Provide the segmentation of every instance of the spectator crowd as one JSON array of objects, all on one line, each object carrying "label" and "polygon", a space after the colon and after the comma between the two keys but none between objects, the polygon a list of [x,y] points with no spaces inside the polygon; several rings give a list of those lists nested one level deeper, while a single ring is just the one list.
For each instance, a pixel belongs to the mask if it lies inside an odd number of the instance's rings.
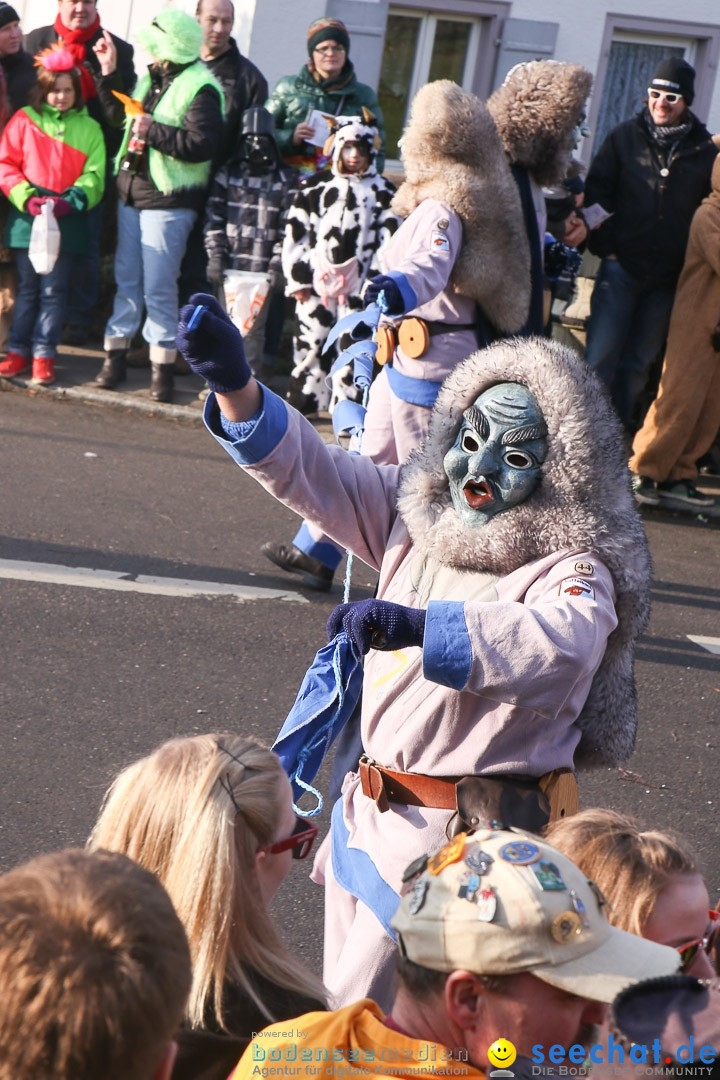
[{"label": "spectator crowd", "polygon": [[[718,915],[696,857],[684,839],[603,808],[579,810],[575,768],[625,762],[634,748],[637,714],[632,651],[648,620],[651,563],[636,504],[699,510],[713,503],[695,483],[720,426],[720,172],[718,144],[692,110],[695,73],[687,61],[668,57],[655,68],[641,112],[610,132],[585,173],[577,157],[592,79],[580,65],[537,60],[515,67],[486,103],[446,79],[422,87],[407,114],[401,188],[383,176],[386,134],[377,95],[355,75],[346,25],[328,16],[309,25],[301,71],[273,89],[233,41],[231,0],[199,0],[195,18],[169,5],[136,35],[152,62],[137,78],[131,45],[104,29],[94,0],[59,0],[55,22],[22,35],[16,8],[0,1],[0,183],[5,244],[0,257],[17,277],[1,375],[53,383],[58,344],[86,341],[96,313],[103,238],[115,220],[114,293],[96,385],[110,392],[123,385],[136,333],[148,344],[151,397],[171,401],[177,352],[206,381],[204,423],[237,464],[305,519],[292,543],[264,545],[268,559],[326,591],[346,547],[380,572],[376,598],[335,608],[327,627],[330,642],[347,644],[366,675],[341,753],[349,768],[311,875],[326,891],[323,979],[309,969],[270,910],[295,861],[309,857],[319,830],[297,804],[306,784],[285,758],[242,734],[221,732],[174,738],[120,772],[107,791],[85,849],[43,855],[0,876],[0,1080],[239,1080],[260,1075],[555,1076],[558,1064],[633,1071],[713,1062],[720,1052]],[[600,258],[583,356],[555,341],[557,301],[570,302],[583,251]],[[294,314],[293,368],[285,401],[268,390],[285,313]],[[326,446],[303,415],[352,415],[353,452]],[[259,314],[240,326],[231,295],[246,274],[266,281]],[[654,402],[645,393],[654,369],[660,382]]]}]

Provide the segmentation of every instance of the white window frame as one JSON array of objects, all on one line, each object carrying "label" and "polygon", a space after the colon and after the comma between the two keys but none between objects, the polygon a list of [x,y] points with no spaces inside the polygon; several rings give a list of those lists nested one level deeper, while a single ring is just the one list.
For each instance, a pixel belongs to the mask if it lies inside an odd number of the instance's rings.
[{"label": "white window frame", "polygon": [[[408,93],[408,102],[412,102],[417,92],[428,80],[438,21],[448,21],[469,24],[470,29],[461,86],[464,90],[472,91],[475,73],[478,62],[483,24],[483,16],[452,12],[430,11],[417,8],[393,7],[388,10],[388,15],[418,19],[420,23],[418,38]],[[385,169],[395,173],[403,168],[400,159],[388,159]]]}]

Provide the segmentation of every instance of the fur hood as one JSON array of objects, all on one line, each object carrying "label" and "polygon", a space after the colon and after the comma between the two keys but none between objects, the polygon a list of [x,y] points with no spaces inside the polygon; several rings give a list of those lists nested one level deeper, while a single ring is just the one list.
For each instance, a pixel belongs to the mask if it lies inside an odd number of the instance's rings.
[{"label": "fur hood", "polygon": [[574,147],[571,135],[579,121],[592,85],[592,74],[580,65],[545,60],[517,64],[508,74],[504,82],[487,101],[487,107],[494,120],[510,160],[526,169],[538,186],[549,185],[563,181]]},{"label": "fur hood", "polygon": [[[644,529],[633,500],[621,427],[612,410],[606,392],[585,361],[573,351],[543,338],[511,339],[470,355],[444,382],[432,414],[428,436],[401,469],[398,508],[417,550],[446,565],[506,574],[534,560],[564,550],[593,550],[609,569],[615,583],[618,622],[577,723],[582,732],[576,758],[579,764],[617,764],[627,759],[634,748],[637,714],[633,662],[634,644],[648,622],[651,563]],[[463,412],[489,386],[507,381],[525,384],[535,396],[547,422],[549,448],[540,485],[527,501],[505,511],[474,532],[463,527],[453,508],[443,461],[461,426]]]},{"label": "fur hood", "polygon": [[422,86],[413,100],[410,121],[402,140],[402,157],[406,178],[394,197],[392,207],[399,216],[407,217],[426,198],[435,198],[451,207],[462,218],[464,234],[463,248],[455,264],[451,281],[456,291],[475,300],[492,323],[504,333],[518,332],[527,320],[530,301],[530,251],[524,227],[520,197],[491,116],[480,100],[447,79]]}]

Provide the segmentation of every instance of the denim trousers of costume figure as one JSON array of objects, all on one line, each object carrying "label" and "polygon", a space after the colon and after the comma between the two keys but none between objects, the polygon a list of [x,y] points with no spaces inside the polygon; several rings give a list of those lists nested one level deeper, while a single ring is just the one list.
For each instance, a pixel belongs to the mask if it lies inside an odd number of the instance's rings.
[{"label": "denim trousers of costume figure", "polygon": [[23,356],[55,358],[66,314],[67,300],[74,261],[72,255],[60,253],[51,273],[44,275],[37,274],[25,249],[16,249],[15,253],[18,281],[12,324],[8,342],[8,349]]},{"label": "denim trousers of costume figure", "polygon": [[630,426],[637,401],[645,386],[653,363],[662,350],[667,334],[675,290],[663,288],[643,293],[639,281],[624,269],[617,259],[604,259],[598,275],[592,297],[585,358],[609,389],[613,403],[625,427]]},{"label": "denim trousers of costume figure", "polygon": [[[196,217],[196,211],[188,209],[138,210],[119,201],[118,207],[118,243],[115,260],[115,276],[117,288],[113,310],[105,330],[105,349],[128,347],[140,324],[144,305],[148,314],[141,333],[151,347],[151,361],[173,363],[178,315],[178,278],[188,236]],[[153,346],[173,353],[167,357],[153,355]]]}]

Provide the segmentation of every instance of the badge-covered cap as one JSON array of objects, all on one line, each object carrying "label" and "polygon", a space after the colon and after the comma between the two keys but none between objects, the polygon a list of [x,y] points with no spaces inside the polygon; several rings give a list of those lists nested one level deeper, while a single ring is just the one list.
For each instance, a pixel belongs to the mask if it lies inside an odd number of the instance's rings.
[{"label": "badge-covered cap", "polygon": [[392,921],[402,953],[415,963],[437,971],[467,970],[485,975],[527,972],[550,984],[582,997],[609,1003],[621,990],[640,979],[670,974],[679,968],[677,951],[609,926],[605,907],[584,875],[570,860],[539,837],[516,830],[479,830],[442,848],[416,880],[412,893],[402,898]]}]

